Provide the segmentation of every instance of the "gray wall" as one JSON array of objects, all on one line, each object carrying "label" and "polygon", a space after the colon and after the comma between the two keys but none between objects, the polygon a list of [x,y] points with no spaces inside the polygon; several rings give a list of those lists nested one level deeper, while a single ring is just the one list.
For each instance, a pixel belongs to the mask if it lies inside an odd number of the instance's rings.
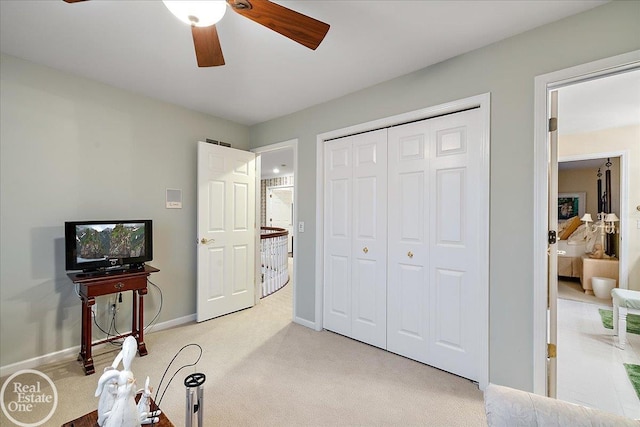
[{"label": "gray wall", "polygon": [[306,232],[298,234],[296,255],[298,264],[297,298],[298,316],[314,322],[315,290],[316,136],[321,133],[486,92],[491,92],[490,310],[490,381],[527,390],[533,390],[533,241],[533,204],[534,76],[634,50],[640,49],[640,2],[613,2],[581,14],[528,32],[413,73],[321,105],[251,127],[251,148],[295,138],[299,140],[299,174],[296,178],[299,189],[299,220],[306,223]]},{"label": "gray wall", "polygon": [[[1,86],[0,123],[0,195],[0,256],[0,366],[80,345],[80,303],[65,273],[64,259],[63,224],[65,220],[151,218],[154,222],[154,261],[150,264],[162,270],[151,279],[163,289],[165,303],[158,322],[174,319],[195,313],[196,247],[196,142],[207,137],[230,142],[237,148],[248,148],[248,128],[210,116],[146,98],[4,55],[0,59]],[[183,189],[183,209],[165,209],[165,188]],[[151,289],[145,305],[148,321],[157,311],[159,300],[157,292]],[[129,307],[122,315],[124,321],[129,319]]]}]

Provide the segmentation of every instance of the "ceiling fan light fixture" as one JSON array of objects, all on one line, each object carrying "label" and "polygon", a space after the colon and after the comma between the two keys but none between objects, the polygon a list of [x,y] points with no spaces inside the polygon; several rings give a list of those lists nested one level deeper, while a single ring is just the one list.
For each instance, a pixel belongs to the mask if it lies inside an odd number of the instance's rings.
[{"label": "ceiling fan light fixture", "polygon": [[225,0],[201,1],[175,0],[162,0],[166,7],[179,19],[187,24],[199,27],[207,27],[215,24],[220,21],[226,12],[227,4]]}]

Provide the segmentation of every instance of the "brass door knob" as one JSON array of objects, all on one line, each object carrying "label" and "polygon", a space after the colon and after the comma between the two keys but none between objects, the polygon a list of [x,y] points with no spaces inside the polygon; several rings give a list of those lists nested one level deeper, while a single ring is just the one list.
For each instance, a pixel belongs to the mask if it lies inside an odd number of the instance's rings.
[{"label": "brass door knob", "polygon": [[414,255],[410,250],[407,254],[407,255],[409,258],[413,258]]},{"label": "brass door knob", "polygon": [[203,237],[200,241],[201,244],[210,244],[216,241],[214,240],[216,239],[208,239]]},{"label": "brass door knob", "polygon": [[369,252],[367,251],[369,251],[367,247],[364,247],[362,250],[365,254]]}]

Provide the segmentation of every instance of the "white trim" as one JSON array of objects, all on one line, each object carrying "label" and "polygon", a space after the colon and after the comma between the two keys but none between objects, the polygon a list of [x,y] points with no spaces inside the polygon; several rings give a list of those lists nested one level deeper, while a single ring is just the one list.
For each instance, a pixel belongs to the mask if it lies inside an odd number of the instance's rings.
[{"label": "white trim", "polygon": [[[0,377],[5,377],[23,369],[36,369],[40,366],[54,362],[63,361],[72,357],[76,357],[80,350],[80,345],[69,348],[18,362],[0,367]],[[147,334],[183,325],[189,323],[196,323],[196,313],[153,325],[144,332]],[[105,347],[110,343],[104,343],[95,346],[94,349],[100,349]]]},{"label": "white trim", "polygon": [[[258,155],[262,153],[283,149],[292,148],[293,150],[293,160],[294,180],[293,184],[294,190],[294,216],[293,220],[294,228],[297,227],[299,207],[298,180],[298,138],[255,148],[250,150]],[[297,302],[297,288],[298,284],[297,263],[299,257],[294,253],[296,252],[295,245],[299,245],[299,238],[297,238],[298,243],[294,242],[293,270],[292,274],[293,282],[292,296],[293,302],[293,318],[294,322],[308,326],[300,321],[298,321]],[[262,191],[261,190],[261,186],[257,187]]]},{"label": "white trim", "polygon": [[316,330],[315,323],[315,322],[304,319],[296,316],[295,318],[294,316],[293,322],[299,324],[308,328]]},{"label": "white trim", "polygon": [[324,274],[324,195],[324,143],[328,138],[322,134],[317,136],[316,153],[316,232],[316,259],[315,266],[316,270],[315,293],[315,330],[319,331],[323,329],[323,314],[324,282],[323,278]]},{"label": "white trim", "polygon": [[538,394],[547,395],[546,345],[547,341],[547,269],[548,193],[548,168],[549,150],[547,142],[548,91],[571,84],[596,78],[637,67],[640,62],[640,49],[628,53],[584,64],[535,77],[534,83],[534,181],[533,185],[534,197],[533,252],[533,284],[534,290],[533,315],[533,391]]},{"label": "white trim", "polygon": [[482,134],[481,139],[483,146],[481,164],[483,173],[481,187],[484,191],[480,195],[484,209],[480,213],[481,233],[480,237],[484,243],[484,255],[479,264],[479,274],[485,284],[481,292],[480,306],[481,320],[484,326],[480,340],[481,368],[479,378],[479,386],[482,391],[489,384],[489,252],[490,174],[490,92],[455,101],[372,121],[344,128],[331,131],[317,135],[316,168],[316,253],[315,331],[323,330],[323,278],[324,264],[323,260],[324,188],[324,143],[329,140],[354,134],[430,118],[471,108],[479,107],[482,113]]}]

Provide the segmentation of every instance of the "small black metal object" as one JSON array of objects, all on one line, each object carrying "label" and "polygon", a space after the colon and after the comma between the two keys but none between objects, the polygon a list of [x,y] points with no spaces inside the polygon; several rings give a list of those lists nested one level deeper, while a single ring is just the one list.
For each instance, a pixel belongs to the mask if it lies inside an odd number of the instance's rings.
[{"label": "small black metal object", "polygon": [[550,230],[548,233],[548,242],[549,244],[553,244],[557,243],[557,235],[555,230]]},{"label": "small black metal object", "polygon": [[184,384],[185,386],[190,388],[197,387],[203,384],[206,380],[206,375],[203,373],[196,373],[188,375],[185,379]]}]

